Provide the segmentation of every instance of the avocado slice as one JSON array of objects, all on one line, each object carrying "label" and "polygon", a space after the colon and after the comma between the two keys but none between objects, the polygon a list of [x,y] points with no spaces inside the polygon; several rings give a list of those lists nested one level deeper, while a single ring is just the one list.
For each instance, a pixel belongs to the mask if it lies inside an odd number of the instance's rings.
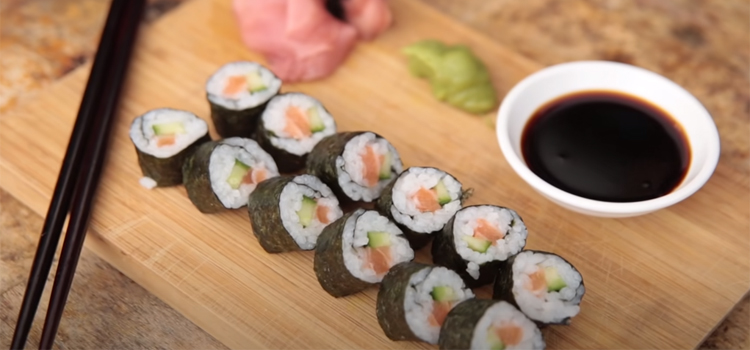
[{"label": "avocado slice", "polygon": [[462,238],[464,241],[468,243],[469,248],[477,252],[485,253],[491,244],[491,242],[487,240],[482,239],[473,237],[467,235],[463,235]]},{"label": "avocado slice", "polygon": [[566,283],[559,274],[557,268],[549,266],[544,268],[545,277],[549,292],[555,291],[559,291],[568,285]]},{"label": "avocado slice", "polygon": [[431,294],[433,300],[440,302],[445,302],[452,301],[456,299],[456,294],[452,288],[448,286],[437,286],[433,288]]},{"label": "avocado slice", "polygon": [[182,122],[170,122],[172,123],[154,124],[152,127],[156,136],[170,135],[181,134],[185,134],[186,131]]},{"label": "avocado slice", "polygon": [[372,231],[367,233],[368,239],[368,246],[372,248],[376,248],[390,246],[390,234],[387,232],[382,232]]},{"label": "avocado slice", "polygon": [[442,180],[438,182],[438,183],[434,188],[437,194],[439,204],[442,206],[450,202],[451,201],[451,197],[446,187],[442,181]]},{"label": "avocado slice", "polygon": [[505,345],[495,332],[494,327],[490,327],[488,330],[487,337],[487,342],[489,346],[489,349],[494,350],[503,350],[505,349]]},{"label": "avocado slice", "polygon": [[247,74],[246,78],[247,82],[247,87],[248,91],[252,93],[264,90],[267,88],[259,72],[255,71]]},{"label": "avocado slice", "polygon": [[311,132],[317,132],[322,131],[326,128],[321,118],[317,107],[310,107],[307,111]]},{"label": "avocado slice", "polygon": [[392,157],[391,152],[387,152],[384,156],[384,158],[380,168],[379,177],[380,180],[390,179],[391,177]]},{"label": "avocado slice", "polygon": [[247,165],[236,159],[235,158],[235,163],[233,167],[227,180],[228,183],[232,189],[238,189],[241,184],[243,179],[246,175],[251,169],[251,167]]},{"label": "avocado slice", "polygon": [[311,224],[316,211],[317,203],[314,199],[306,196],[303,196],[301,209],[297,212],[301,225],[306,228]]}]

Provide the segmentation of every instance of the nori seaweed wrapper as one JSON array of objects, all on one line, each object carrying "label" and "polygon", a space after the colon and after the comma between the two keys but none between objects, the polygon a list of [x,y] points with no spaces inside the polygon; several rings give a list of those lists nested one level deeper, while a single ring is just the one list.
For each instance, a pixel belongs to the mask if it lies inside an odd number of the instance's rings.
[{"label": "nori seaweed wrapper", "polygon": [[340,202],[353,201],[343,191],[338,182],[338,173],[336,165],[336,159],[343,154],[346,144],[353,138],[366,132],[342,132],[326,137],[319,142],[307,156],[306,167],[309,174],[316,176],[324,183],[330,187]]},{"label": "nori seaweed wrapper", "polygon": [[201,137],[181,151],[171,157],[165,158],[159,158],[144,152],[135,147],[138,158],[138,162],[144,176],[148,177],[154,180],[158,187],[163,187],[179,185],[183,183],[183,176],[182,171],[184,163],[189,156],[193,154],[200,145],[211,140],[207,132],[205,135]]},{"label": "nori seaweed wrapper", "polygon": [[[439,233],[435,234],[435,239],[433,243],[431,252],[434,264],[446,267],[458,273],[469,288],[477,288],[492,283],[494,280],[502,261],[491,261],[480,265],[479,272],[479,279],[474,279],[467,271],[467,261],[462,258],[456,249],[453,232],[455,219],[456,215],[454,215]],[[474,206],[471,206],[460,209],[456,214],[466,209]],[[502,209],[513,210],[505,207],[494,206]],[[522,220],[519,215],[517,219]]]},{"label": "nori seaweed wrapper", "polygon": [[247,207],[249,216],[254,234],[265,251],[269,253],[277,253],[289,251],[301,250],[299,246],[283,225],[280,208],[280,196],[283,189],[295,178],[292,176],[281,176],[268,179],[259,183],[255,190],[250,194]]},{"label": "nori seaweed wrapper", "polygon": [[318,280],[322,288],[331,295],[335,297],[341,297],[356,293],[365,289],[372,284],[353,276],[345,266],[343,254],[343,233],[347,222],[351,217],[355,220],[365,211],[357,211],[347,214],[325,227],[318,238],[315,251],[314,262],[314,270]]},{"label": "nori seaweed wrapper", "polygon": [[203,213],[214,213],[227,210],[215,194],[212,187],[209,172],[209,165],[211,153],[220,143],[216,141],[211,141],[202,144],[198,148],[183,164],[183,182],[187,191],[188,196],[192,203]]},{"label": "nori seaweed wrapper", "polygon": [[[508,302],[520,310],[523,311],[518,304],[512,291],[513,285],[512,267],[517,256],[517,255],[501,263],[497,272],[493,288],[493,293],[492,298],[498,300],[503,300]],[[533,319],[531,316],[527,315],[527,317],[536,323],[540,327],[548,325],[569,325],[571,318],[569,317],[557,322],[543,322]],[[557,256],[569,264],[576,272],[581,273],[570,262],[556,254],[548,252],[536,250],[525,250],[521,252],[531,252]],[[584,285],[582,274],[581,276],[581,285]]]},{"label": "nori seaweed wrapper", "polygon": [[378,321],[381,327],[388,338],[395,341],[409,340],[424,341],[412,332],[406,320],[405,307],[404,301],[407,288],[409,288],[409,282],[412,275],[424,269],[432,269],[434,266],[413,262],[403,262],[392,267],[383,279],[377,296],[376,311]]},{"label": "nori seaweed wrapper", "polygon": [[[393,194],[393,189],[398,179],[408,173],[409,169],[406,169],[388,184],[383,190],[381,195],[375,204],[375,208],[383,215],[393,222],[403,231],[404,235],[408,240],[413,250],[418,250],[426,246],[440,230],[426,233],[414,231],[396,220],[391,213],[391,208],[393,204],[392,198]],[[462,195],[458,197],[461,204],[469,197],[463,194],[471,192],[464,192],[462,189]],[[453,177],[453,176],[446,172],[437,168],[433,168],[441,171]],[[428,169],[432,167],[424,167]]]},{"label": "nori seaweed wrapper", "polygon": [[476,325],[490,307],[499,302],[495,300],[473,299],[469,299],[458,304],[450,311],[441,328],[438,343],[440,349],[448,350],[463,349],[470,349],[473,336]]},{"label": "nori seaweed wrapper", "polygon": [[243,110],[237,110],[229,109],[214,103],[209,99],[211,114],[211,119],[218,134],[223,138],[237,137],[254,138],[259,118],[265,109],[270,98],[265,102],[255,107],[248,108]]}]

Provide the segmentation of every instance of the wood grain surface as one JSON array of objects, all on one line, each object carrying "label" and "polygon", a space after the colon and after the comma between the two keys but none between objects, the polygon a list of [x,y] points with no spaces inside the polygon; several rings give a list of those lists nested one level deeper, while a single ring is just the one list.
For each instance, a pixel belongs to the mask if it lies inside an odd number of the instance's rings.
[{"label": "wood grain surface", "polygon": [[[398,48],[427,37],[469,44],[488,63],[501,96],[516,82],[540,67],[413,0],[393,1],[397,25],[374,43],[361,45],[335,76],[320,82],[285,86],[287,91],[303,91],[320,99],[337,119],[342,130],[373,130],[385,136],[398,148],[407,165],[430,165],[444,168],[478,191],[469,204],[492,203],[513,207],[525,217],[530,230],[529,248],[550,250],[565,256],[582,271],[588,288],[580,315],[570,327],[545,330],[549,348],[694,348],[748,290],[748,187],[746,175],[721,161],[715,175],[699,193],[672,208],[638,218],[616,220],[593,218],[568,212],[539,197],[513,173],[500,154],[492,132],[478,119],[438,103],[430,96],[427,84],[409,77]],[[374,317],[374,289],[345,299],[333,299],[320,289],[311,268],[312,252],[268,256],[256,244],[243,211],[205,216],[192,207],[181,187],[149,191],[139,188],[135,154],[126,129],[134,117],[152,108],[167,106],[190,110],[207,119],[209,110],[202,91],[205,79],[222,63],[238,59],[259,59],[240,46],[227,3],[216,0],[193,0],[142,32],[125,91],[87,246],[232,348],[396,348],[429,347],[421,344],[389,342],[381,332]],[[46,209],[88,71],[80,69],[46,91],[41,99],[0,119],[0,173],[3,188],[41,214]]]}]

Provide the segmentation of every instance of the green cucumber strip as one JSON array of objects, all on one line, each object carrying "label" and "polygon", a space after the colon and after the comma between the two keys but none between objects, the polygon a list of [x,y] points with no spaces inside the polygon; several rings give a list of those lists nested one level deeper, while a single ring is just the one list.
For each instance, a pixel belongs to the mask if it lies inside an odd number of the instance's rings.
[{"label": "green cucumber strip", "polygon": [[322,131],[326,128],[321,118],[317,107],[313,106],[315,107],[308,108],[307,113],[310,125],[311,132],[317,132]]},{"label": "green cucumber strip", "polygon": [[247,74],[246,78],[247,82],[247,88],[249,92],[256,92],[264,90],[267,88],[259,72],[255,71]]},{"label": "green cucumber strip", "polygon": [[385,156],[384,154],[384,159],[381,165],[379,175],[379,179],[381,180],[390,179],[391,177],[392,157],[393,159],[391,152],[386,152]]},{"label": "green cucumber strip", "polygon": [[251,172],[251,167],[247,165],[236,159],[227,181],[232,189],[238,189],[241,184],[243,179],[250,170]]},{"label": "green cucumber strip", "polygon": [[301,209],[297,212],[300,222],[303,227],[308,227],[312,222],[316,211],[317,203],[314,199],[306,196],[303,196]]},{"label": "green cucumber strip", "polygon": [[170,122],[172,123],[154,124],[152,127],[156,136],[170,135],[181,134],[185,134],[186,131],[182,122]]},{"label": "green cucumber strip", "polygon": [[466,235],[462,235],[462,239],[467,243],[469,248],[477,252],[481,253],[485,253],[491,244],[491,242],[487,240],[482,239],[473,237]]},{"label": "green cucumber strip", "polygon": [[433,288],[432,292],[430,293],[434,301],[444,302],[456,300],[456,294],[452,287],[446,286],[438,286]]},{"label": "green cucumber strip", "polygon": [[445,185],[442,180],[438,182],[438,183],[434,188],[437,194],[439,204],[442,206],[450,202],[451,202],[451,197]]},{"label": "green cucumber strip", "polygon": [[391,245],[390,240],[390,234],[387,232],[382,232],[372,231],[367,233],[368,239],[368,246],[372,248],[376,248],[383,247]]},{"label": "green cucumber strip", "polygon": [[559,291],[567,286],[566,282],[562,278],[559,274],[557,267],[549,266],[544,268],[545,277],[549,293],[550,292],[555,291]]}]

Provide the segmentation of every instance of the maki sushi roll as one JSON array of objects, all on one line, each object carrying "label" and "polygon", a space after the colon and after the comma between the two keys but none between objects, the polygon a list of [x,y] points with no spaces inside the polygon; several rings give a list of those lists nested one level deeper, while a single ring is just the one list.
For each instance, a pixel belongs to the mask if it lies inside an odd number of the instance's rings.
[{"label": "maki sushi roll", "polygon": [[392,340],[411,340],[437,344],[441,326],[448,314],[454,306],[475,296],[471,290],[467,288],[461,279],[455,272],[443,267],[438,267],[412,262],[405,262],[395,266],[385,275],[378,293],[376,306],[378,322],[388,338]]},{"label": "maki sushi roll", "polygon": [[147,188],[170,186],[181,184],[183,180],[182,173],[182,165],[186,158],[193,153],[200,144],[210,141],[207,123],[190,112],[165,108],[150,111],[136,118],[131,125],[129,133],[131,140],[135,146],[141,171],[144,177],[140,182]]},{"label": "maki sushi roll", "polygon": [[202,144],[185,162],[183,166],[183,180],[188,196],[193,204],[203,213],[213,213],[228,209],[237,209],[247,204],[248,197],[255,189],[258,183],[268,178],[274,177],[279,175],[276,165],[271,156],[267,153],[253,140],[237,137]]},{"label": "maki sushi roll", "polygon": [[448,315],[441,329],[438,345],[440,349],[450,350],[459,349],[483,349],[502,350],[525,349],[544,349],[546,345],[540,330],[535,323],[527,318],[524,314],[509,303],[504,301],[472,299],[458,304]]},{"label": "maki sushi roll", "polygon": [[319,142],[308,156],[307,163],[307,171],[311,174],[315,175],[334,190],[340,200],[371,202],[378,198],[386,185],[402,171],[403,165],[398,152],[387,140],[372,132],[344,132],[327,137]]},{"label": "maki sushi roll", "polygon": [[469,287],[474,288],[494,282],[500,263],[517,254],[524,248],[528,234],[527,228],[519,215],[513,210],[507,208],[491,205],[476,205],[460,209],[455,215],[435,237],[432,247],[432,257],[435,264],[447,267],[458,272]]},{"label": "maki sushi roll", "polygon": [[580,304],[585,292],[582,276],[574,266],[556,254],[545,252],[528,250],[520,253],[503,264],[498,272],[493,291],[493,298],[508,301],[514,304],[531,319],[541,324],[569,324],[571,318],[578,314],[580,310]]},{"label": "maki sushi roll", "polygon": [[269,100],[278,93],[282,83],[270,70],[255,62],[240,61],[226,64],[218,69],[208,80],[205,87],[211,110],[211,117],[217,133],[223,138],[234,137],[241,137],[252,138],[259,118]]},{"label": "maki sushi roll", "polygon": [[301,175],[299,176],[285,176],[272,178],[258,184],[257,188],[250,194],[248,202],[248,211],[254,234],[258,239],[263,249],[270,253],[299,250],[314,250],[318,238],[324,227],[342,216],[342,211],[336,198],[330,189],[317,178],[311,175]]},{"label": "maki sushi roll", "polygon": [[462,184],[449,174],[439,169],[426,167],[410,167],[401,174],[383,190],[383,194],[376,203],[377,209],[396,223],[405,233],[411,244],[413,249],[419,249],[425,246],[436,232],[440,231],[451,218],[461,207],[463,199]]},{"label": "maki sushi roll", "polygon": [[258,142],[274,159],[281,172],[294,172],[304,168],[307,156],[318,142],[328,136],[335,134],[336,126],[333,118],[318,100],[310,96],[300,93],[285,93],[271,99],[261,117],[258,128],[257,137]]},{"label": "maki sushi roll", "polygon": [[318,280],[323,289],[335,297],[341,297],[359,292],[369,286],[380,282],[391,267],[402,262],[411,261],[414,257],[413,251],[397,226],[375,211],[359,209],[342,217],[326,227],[318,238],[314,259],[314,269]]}]

